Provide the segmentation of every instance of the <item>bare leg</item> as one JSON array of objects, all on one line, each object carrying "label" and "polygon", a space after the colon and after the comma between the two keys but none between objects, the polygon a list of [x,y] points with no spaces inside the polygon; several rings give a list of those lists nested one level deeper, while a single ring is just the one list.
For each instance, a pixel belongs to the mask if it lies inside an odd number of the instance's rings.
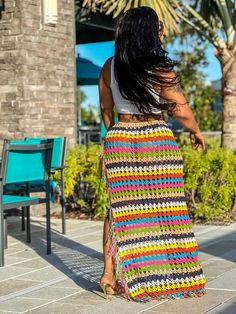
[{"label": "bare leg", "polygon": [[[114,285],[115,278],[113,274],[114,274],[114,268],[112,260],[112,256],[108,254],[109,247],[110,243],[109,234],[109,223],[108,218],[105,218],[104,222],[103,233],[103,250],[104,264],[104,268],[102,276],[100,280],[100,282],[107,283]],[[105,274],[105,273],[109,273],[110,274]]]}]

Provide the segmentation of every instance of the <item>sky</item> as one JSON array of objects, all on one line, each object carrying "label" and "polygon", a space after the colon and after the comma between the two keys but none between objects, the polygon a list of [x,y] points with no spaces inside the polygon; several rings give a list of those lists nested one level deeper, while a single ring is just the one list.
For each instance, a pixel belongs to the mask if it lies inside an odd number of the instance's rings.
[{"label": "sky", "polygon": [[[114,42],[102,42],[104,43],[86,44],[76,45],[76,53],[80,55],[80,57],[85,58],[90,60],[97,65],[101,67],[108,58],[114,55]],[[208,81],[217,80],[221,78],[221,72],[220,65],[218,61],[214,55],[214,49],[211,47],[209,47],[206,52],[207,57],[209,64],[209,66],[201,70],[206,74],[206,80]],[[95,108],[99,109],[98,102],[99,104],[98,91],[98,86],[84,86],[81,88],[87,96],[86,101],[82,105],[82,107],[86,107],[89,105],[95,106]]]}]

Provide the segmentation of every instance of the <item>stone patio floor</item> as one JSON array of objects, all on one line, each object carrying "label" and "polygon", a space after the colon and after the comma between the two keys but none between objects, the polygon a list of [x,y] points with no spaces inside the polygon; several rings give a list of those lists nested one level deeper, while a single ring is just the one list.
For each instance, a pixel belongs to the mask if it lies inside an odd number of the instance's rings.
[{"label": "stone patio floor", "polygon": [[58,219],[52,219],[52,255],[46,255],[45,238],[45,219],[32,217],[32,242],[29,246],[25,241],[25,234],[21,230],[20,217],[9,217],[8,248],[5,252],[5,267],[0,268],[0,313],[22,313],[89,314],[152,314],[156,313],[163,314],[169,313],[174,314],[198,314],[202,313],[217,314],[236,314],[236,223],[229,226],[216,226],[194,225],[194,232],[200,247],[199,257],[207,279],[207,294],[200,298],[195,298],[180,300],[153,301],[147,304],[142,304],[128,301],[114,296],[111,301],[104,298],[98,285],[99,278],[103,269],[102,240],[103,223],[99,221],[67,220],[67,236],[60,234],[61,225]]}]

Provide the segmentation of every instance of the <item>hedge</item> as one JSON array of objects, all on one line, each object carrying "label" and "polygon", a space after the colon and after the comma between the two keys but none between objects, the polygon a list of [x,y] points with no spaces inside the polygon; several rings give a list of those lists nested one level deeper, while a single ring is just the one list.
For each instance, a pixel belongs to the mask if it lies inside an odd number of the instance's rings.
[{"label": "hedge", "polygon": [[[230,221],[232,218],[232,210],[235,199],[236,191],[236,157],[234,152],[229,149],[222,148],[216,140],[207,140],[207,149],[203,152],[195,151],[191,146],[188,139],[184,138],[180,138],[179,142],[184,160],[184,178],[186,195],[186,199],[190,215],[193,220],[205,220],[209,221],[214,220]],[[99,157],[101,153],[101,145],[91,144],[87,147],[78,145],[69,150],[66,161],[67,167],[65,171],[65,185],[66,205],[68,210],[75,210],[89,215],[94,218],[103,218],[107,212],[108,206],[108,201],[106,187],[104,182],[99,175]],[[53,179],[60,180],[59,174],[55,174]]]}]

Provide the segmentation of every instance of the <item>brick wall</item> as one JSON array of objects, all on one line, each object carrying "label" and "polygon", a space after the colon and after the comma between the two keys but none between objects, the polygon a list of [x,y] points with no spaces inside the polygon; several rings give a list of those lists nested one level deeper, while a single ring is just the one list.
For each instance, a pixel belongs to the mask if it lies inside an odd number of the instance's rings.
[{"label": "brick wall", "polygon": [[[28,136],[44,137],[65,136],[69,137],[69,146],[74,145],[76,141],[75,98],[74,86],[75,82],[74,47],[74,22],[73,0],[58,0],[58,22],[56,26],[47,26],[42,24],[41,9],[41,0],[5,0],[5,10],[1,12],[0,23],[0,139],[19,139]],[[45,213],[44,205],[31,207],[34,215],[40,215]],[[56,204],[52,206],[52,211],[60,210],[60,206]],[[0,140],[0,150],[3,144]]]},{"label": "brick wall", "polygon": [[75,144],[76,131],[75,116],[75,96],[74,91],[75,77],[74,54],[73,0],[58,0],[58,22],[56,26],[47,26],[42,24],[41,11],[41,0],[5,0],[5,10],[1,13],[0,24],[0,138],[22,138],[26,136],[50,137],[64,135],[68,137],[71,145]]}]

